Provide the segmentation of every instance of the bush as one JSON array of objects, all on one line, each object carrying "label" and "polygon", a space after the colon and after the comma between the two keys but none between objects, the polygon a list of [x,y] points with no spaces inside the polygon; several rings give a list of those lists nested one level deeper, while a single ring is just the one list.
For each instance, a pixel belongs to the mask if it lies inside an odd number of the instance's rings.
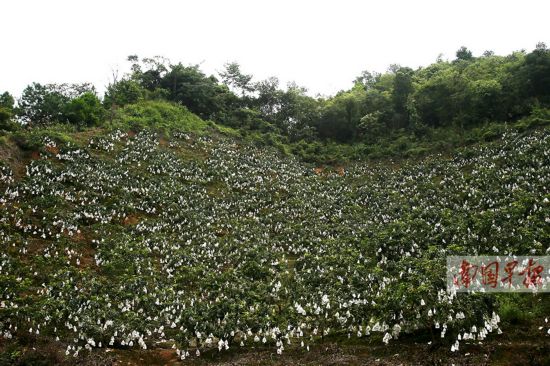
[{"label": "bush", "polygon": [[405,152],[405,156],[410,157],[418,157],[426,155],[430,150],[427,148],[423,147],[419,147],[415,146],[416,147],[411,148]]},{"label": "bush", "polygon": [[44,140],[47,138],[59,144],[64,144],[68,142],[75,143],[75,141],[66,133],[70,132],[67,125],[57,125],[43,129],[36,129],[26,130],[22,129],[12,134],[11,138],[19,148],[25,151],[36,151],[42,149],[44,146]]},{"label": "bush", "polygon": [[534,315],[525,311],[526,308],[530,308],[532,311],[532,306],[528,305],[531,301],[533,296],[530,294],[514,294],[503,294],[499,296],[499,313],[502,321],[509,324],[518,324],[524,322]]},{"label": "bush", "polygon": [[124,106],[128,104],[132,104],[142,100],[145,92],[143,88],[136,81],[128,79],[124,79],[120,81],[110,85],[107,88],[104,99],[104,103],[106,108],[110,108],[114,105],[119,106]]},{"label": "bush", "polygon": [[490,141],[498,138],[502,136],[506,129],[505,125],[499,124],[492,124],[482,130],[481,138],[485,141]]},{"label": "bush", "polygon": [[517,125],[519,130],[524,131],[536,127],[550,125],[550,109],[535,108],[530,116],[524,118],[519,121]]},{"label": "bush", "polygon": [[207,123],[189,111],[183,106],[163,101],[144,101],[134,104],[129,104],[117,110],[112,127],[119,128],[128,128],[138,130],[146,127],[150,127],[161,130],[173,130],[196,131],[203,130],[207,127]]}]

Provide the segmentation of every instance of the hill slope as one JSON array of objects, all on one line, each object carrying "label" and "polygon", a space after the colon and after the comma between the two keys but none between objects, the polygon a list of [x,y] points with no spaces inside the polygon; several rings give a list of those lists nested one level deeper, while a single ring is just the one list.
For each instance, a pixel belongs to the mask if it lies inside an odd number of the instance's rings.
[{"label": "hill slope", "polygon": [[[47,344],[57,362],[89,362],[89,349],[163,349],[174,359],[192,357],[213,349],[267,347],[278,353],[313,347],[327,339],[368,338],[376,344],[399,342],[398,337],[423,334],[449,357],[451,345],[481,341],[490,333],[498,331],[502,313],[515,311],[512,299],[530,310],[529,322],[542,337],[550,337],[544,318],[550,316],[548,296],[453,295],[445,292],[445,259],[447,255],[474,254],[548,254],[550,239],[549,224],[550,134],[547,128],[520,135],[511,132],[496,142],[460,150],[451,157],[432,156],[423,160],[394,164],[355,163],[345,167],[313,167],[273,149],[260,149],[218,133],[172,133],[169,138],[146,128],[139,131],[88,131],[69,143],[44,135],[24,169],[19,158],[6,158],[0,163],[0,240],[2,244],[0,263],[0,322],[5,362],[22,361],[21,348]],[[99,361],[108,354],[96,350],[92,354]],[[471,334],[472,341],[462,341],[464,334]]]}]

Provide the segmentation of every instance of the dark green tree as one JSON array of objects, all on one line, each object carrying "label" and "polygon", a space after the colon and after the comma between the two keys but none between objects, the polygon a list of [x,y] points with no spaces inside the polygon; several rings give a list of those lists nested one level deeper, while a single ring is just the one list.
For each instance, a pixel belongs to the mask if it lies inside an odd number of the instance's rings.
[{"label": "dark green tree", "polygon": [[82,96],[90,94],[95,96],[95,91],[93,86],[89,83],[77,84],[50,84],[44,85],[37,83],[33,83],[25,88],[20,99],[18,101],[17,114],[23,122],[32,126],[39,125],[46,125],[57,122],[70,122],[69,117],[67,113],[70,109],[70,105],[73,100],[77,100]]},{"label": "dark green tree", "polygon": [[290,83],[286,91],[281,96],[281,108],[277,115],[277,124],[282,130],[292,141],[305,140],[312,141],[316,136],[316,132],[313,127],[315,123],[321,116],[321,110],[322,100],[316,99],[311,97],[306,94],[307,90],[299,86],[294,83]]},{"label": "dark green tree", "polygon": [[473,59],[473,55],[471,51],[469,50],[464,46],[461,46],[456,52],[456,60],[462,60],[469,61]]},{"label": "dark green tree", "polygon": [[279,79],[275,77],[271,77],[269,78],[255,83],[254,88],[257,94],[257,97],[254,102],[254,106],[259,110],[262,117],[263,118],[270,122],[275,122],[277,113],[281,107],[281,100],[283,92],[279,89]]},{"label": "dark green tree", "polygon": [[38,83],[33,83],[25,88],[18,102],[18,114],[22,121],[30,125],[45,125],[54,122],[64,122],[65,118],[64,113],[66,106],[70,99],[69,97],[63,94],[60,88],[51,84],[47,85],[43,85]]},{"label": "dark green tree", "polygon": [[104,110],[99,99],[94,93],[86,92],[80,96],[71,100],[66,106],[65,115],[68,121],[74,124],[88,126],[98,125],[101,121],[104,115]]},{"label": "dark green tree", "polygon": [[210,119],[224,111],[227,101],[231,99],[229,94],[231,93],[225,85],[219,84],[217,79],[213,76],[206,76],[200,69],[198,65],[190,66],[185,66],[180,63],[170,66],[170,69],[162,79],[160,86],[168,91],[168,98],[172,101],[180,103],[184,105],[191,111],[205,119]]},{"label": "dark green tree", "polygon": [[395,75],[393,85],[392,99],[394,108],[393,127],[397,129],[402,128],[409,128],[409,116],[407,104],[410,96],[413,92],[413,84],[412,80],[413,76],[413,69],[406,67],[400,67],[395,70]]},{"label": "dark green tree", "polygon": [[320,118],[316,126],[320,137],[324,138],[333,139],[342,142],[351,142],[355,140],[359,132],[358,127],[361,119],[366,113],[364,100],[366,93],[363,87],[357,84],[354,88],[347,92],[341,92],[327,101],[324,107]]},{"label": "dark green tree", "polygon": [[0,129],[7,128],[10,120],[13,118],[14,112],[14,98],[7,92],[3,92],[5,93],[0,94]]},{"label": "dark green tree", "polygon": [[380,78],[380,74],[376,72],[370,72],[366,70],[365,69],[354,81],[354,85],[358,84],[362,85],[365,89],[365,90],[369,90],[375,87]]},{"label": "dark green tree", "polygon": [[540,103],[547,105],[550,104],[550,49],[548,49],[545,43],[540,42],[532,52],[526,55],[524,63],[519,70],[519,76],[521,79],[526,97],[535,99]]}]

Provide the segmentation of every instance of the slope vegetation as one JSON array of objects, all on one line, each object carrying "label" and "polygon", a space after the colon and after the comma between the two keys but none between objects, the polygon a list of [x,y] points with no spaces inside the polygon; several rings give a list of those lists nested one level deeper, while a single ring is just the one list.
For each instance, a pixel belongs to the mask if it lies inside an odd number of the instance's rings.
[{"label": "slope vegetation", "polygon": [[[0,164],[0,306],[1,362],[90,362],[90,356],[97,362],[118,352],[161,350],[172,360],[196,362],[198,355],[262,347],[278,354],[311,350],[327,340],[369,342],[390,347],[404,337],[419,337],[451,357],[501,331],[502,321],[528,321],[536,335],[548,339],[550,308],[547,294],[520,296],[449,294],[445,286],[446,255],[507,254],[549,255],[550,231],[550,132],[546,128],[520,134],[511,131],[495,142],[462,149],[450,156],[431,156],[419,161],[350,164],[344,167],[315,167],[272,148],[259,149],[221,132],[204,132],[210,128],[197,118],[193,132],[158,133],[136,120],[137,132],[127,129],[93,130],[65,139],[53,133],[38,136],[23,168],[7,157]],[[528,309],[529,319],[517,314],[519,306]]]}]

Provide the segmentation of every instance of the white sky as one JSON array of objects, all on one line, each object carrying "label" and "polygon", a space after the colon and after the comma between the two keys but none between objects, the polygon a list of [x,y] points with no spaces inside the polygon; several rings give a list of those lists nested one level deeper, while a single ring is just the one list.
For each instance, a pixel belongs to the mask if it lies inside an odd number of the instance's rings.
[{"label": "white sky", "polygon": [[187,1],[151,0],[147,1],[97,0],[93,1],[29,0],[1,0],[0,8],[0,92],[6,90],[17,96],[30,82],[92,82],[102,94],[113,69],[123,72],[128,70],[127,56],[131,54],[147,57],[162,55],[174,62],[197,64],[208,74],[222,70],[224,62],[238,61],[243,71],[254,75],[256,80],[278,75],[283,84],[293,80],[309,89],[310,94],[333,94],[352,85],[352,80],[363,70],[385,71],[392,62],[415,68],[432,63],[441,52],[445,58],[453,59],[456,49],[465,44],[476,56],[489,49],[503,55],[519,49],[532,50],[540,40],[550,45],[550,1],[546,0],[465,0],[367,1],[337,0],[333,1],[279,0],[207,0]]}]

